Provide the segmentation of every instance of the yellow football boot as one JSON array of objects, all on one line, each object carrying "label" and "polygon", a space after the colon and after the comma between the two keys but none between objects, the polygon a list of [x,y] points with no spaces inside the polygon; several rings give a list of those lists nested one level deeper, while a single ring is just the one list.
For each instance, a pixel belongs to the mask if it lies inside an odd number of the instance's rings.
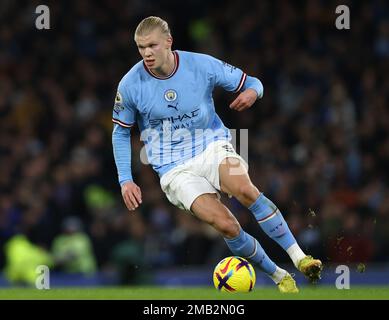
[{"label": "yellow football boot", "polygon": [[306,257],[299,261],[298,266],[298,270],[302,272],[310,281],[312,283],[316,283],[321,277],[321,272],[323,268],[322,262],[318,259],[314,259],[313,257],[308,255]]},{"label": "yellow football boot", "polygon": [[278,288],[281,293],[298,293],[299,291],[299,290],[296,285],[296,283],[292,276],[288,273],[288,274],[284,276],[282,280],[277,284]]}]

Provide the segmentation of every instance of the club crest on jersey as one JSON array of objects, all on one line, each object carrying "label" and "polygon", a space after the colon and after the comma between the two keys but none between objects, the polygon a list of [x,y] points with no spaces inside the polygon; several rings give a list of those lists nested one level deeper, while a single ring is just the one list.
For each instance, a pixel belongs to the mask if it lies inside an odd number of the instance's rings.
[{"label": "club crest on jersey", "polygon": [[114,109],[114,111],[118,114],[119,112],[124,110],[123,102],[121,94],[118,91],[115,98]]},{"label": "club crest on jersey", "polygon": [[177,98],[177,94],[175,90],[171,89],[170,89],[165,92],[164,97],[166,101],[171,102],[175,101]]}]

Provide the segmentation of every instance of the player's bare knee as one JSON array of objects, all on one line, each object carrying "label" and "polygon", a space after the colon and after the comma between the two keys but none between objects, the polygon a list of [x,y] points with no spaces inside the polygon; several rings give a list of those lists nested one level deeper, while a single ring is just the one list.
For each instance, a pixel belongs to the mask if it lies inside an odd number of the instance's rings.
[{"label": "player's bare knee", "polygon": [[234,238],[238,236],[240,230],[240,226],[237,220],[233,218],[230,218],[226,219],[221,219],[215,224],[215,228],[225,237],[230,238]]},{"label": "player's bare knee", "polygon": [[239,187],[239,193],[238,197],[237,197],[242,204],[246,206],[248,206],[254,202],[258,197],[260,193],[259,192],[257,188],[251,183],[247,183],[240,186]]}]

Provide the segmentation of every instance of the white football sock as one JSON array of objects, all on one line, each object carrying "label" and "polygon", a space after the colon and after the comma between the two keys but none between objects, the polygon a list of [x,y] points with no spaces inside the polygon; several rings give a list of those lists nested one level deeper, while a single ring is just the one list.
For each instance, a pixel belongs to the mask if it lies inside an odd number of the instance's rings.
[{"label": "white football sock", "polygon": [[286,270],[282,269],[277,266],[276,269],[276,271],[269,277],[277,284],[286,276],[288,272]]},{"label": "white football sock", "polygon": [[295,243],[286,250],[286,251],[290,257],[294,264],[296,268],[298,268],[298,264],[300,260],[304,258],[306,255],[301,249],[297,243]]}]

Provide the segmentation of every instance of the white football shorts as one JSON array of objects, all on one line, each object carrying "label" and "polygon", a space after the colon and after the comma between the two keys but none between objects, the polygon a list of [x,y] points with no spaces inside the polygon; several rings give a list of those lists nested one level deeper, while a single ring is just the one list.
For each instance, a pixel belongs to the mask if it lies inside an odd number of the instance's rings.
[{"label": "white football shorts", "polygon": [[220,199],[219,164],[226,158],[236,158],[248,171],[248,164],[234,149],[230,142],[223,140],[219,140],[209,144],[203,152],[183,164],[177,166],[170,170],[161,177],[160,182],[161,187],[170,202],[179,208],[189,211],[194,200],[202,194],[211,193],[216,193]]}]

